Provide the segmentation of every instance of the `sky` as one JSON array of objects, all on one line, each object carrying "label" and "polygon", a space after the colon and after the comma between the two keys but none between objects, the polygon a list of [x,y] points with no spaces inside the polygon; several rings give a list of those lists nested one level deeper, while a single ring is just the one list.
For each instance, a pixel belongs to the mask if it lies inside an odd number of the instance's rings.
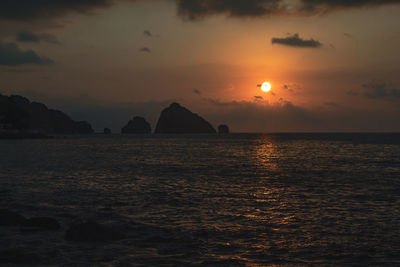
[{"label": "sky", "polygon": [[[134,116],[144,116],[154,127],[161,110],[175,100],[208,120],[216,127],[220,124],[228,124],[233,132],[367,132],[400,131],[400,0],[134,0],[3,0],[0,4],[0,94],[21,94],[31,100],[45,103],[48,107],[63,110],[76,120],[88,120],[98,132],[109,126],[115,133]],[[257,85],[265,81],[272,83],[272,90],[265,94]]]}]

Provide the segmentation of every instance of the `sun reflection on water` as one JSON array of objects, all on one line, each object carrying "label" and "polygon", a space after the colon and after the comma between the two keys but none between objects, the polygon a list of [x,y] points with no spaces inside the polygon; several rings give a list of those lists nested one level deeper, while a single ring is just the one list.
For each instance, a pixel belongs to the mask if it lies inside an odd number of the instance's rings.
[{"label": "sun reflection on water", "polygon": [[265,137],[260,137],[256,142],[255,150],[256,154],[255,158],[257,166],[257,167],[265,170],[274,171],[278,171],[278,165],[276,164],[276,160],[278,157],[278,150],[272,139]]}]

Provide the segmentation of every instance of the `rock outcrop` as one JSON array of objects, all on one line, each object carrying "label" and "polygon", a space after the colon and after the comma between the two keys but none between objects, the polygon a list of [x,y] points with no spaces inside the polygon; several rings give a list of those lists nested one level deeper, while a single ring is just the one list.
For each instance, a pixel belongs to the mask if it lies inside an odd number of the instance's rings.
[{"label": "rock outcrop", "polygon": [[90,124],[83,121],[73,121],[69,116],[62,112],[57,110],[49,109],[43,104],[35,102],[30,102],[28,99],[21,96],[13,95],[8,97],[0,94],[0,131],[7,132],[27,132],[36,133],[59,134],[89,134],[94,132]]},{"label": "rock outcrop", "polygon": [[163,110],[158,121],[156,128],[155,133],[162,134],[187,134],[216,133],[216,131],[211,124],[204,119],[198,115],[193,113],[187,109],[183,107],[177,103],[172,103],[169,107]]},{"label": "rock outcrop", "polygon": [[229,134],[230,132],[229,127],[226,125],[219,125],[218,128],[218,133],[221,134]]},{"label": "rock outcrop", "polygon": [[133,119],[129,121],[127,125],[122,128],[121,133],[124,134],[150,134],[151,132],[151,127],[150,125],[144,118],[140,117],[134,117]]}]

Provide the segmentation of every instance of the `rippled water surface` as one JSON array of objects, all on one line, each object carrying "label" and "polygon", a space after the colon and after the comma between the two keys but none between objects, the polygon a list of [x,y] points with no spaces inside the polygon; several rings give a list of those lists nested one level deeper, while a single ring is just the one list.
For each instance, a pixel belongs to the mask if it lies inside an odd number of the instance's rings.
[{"label": "rippled water surface", "polygon": [[[199,265],[216,266],[313,265],[400,265],[400,134],[283,134],[261,135],[242,134],[221,136],[102,136],[58,138],[50,140],[0,140],[0,205],[26,216],[50,216],[61,222],[61,231],[25,233],[14,227],[0,227],[0,249],[23,248],[38,256],[41,264],[66,265],[135,265],[154,266],[167,265],[180,266]],[[64,234],[70,223],[81,219],[91,219],[99,223],[112,226],[126,234],[126,238],[118,241],[102,243],[77,243],[64,240]]]}]

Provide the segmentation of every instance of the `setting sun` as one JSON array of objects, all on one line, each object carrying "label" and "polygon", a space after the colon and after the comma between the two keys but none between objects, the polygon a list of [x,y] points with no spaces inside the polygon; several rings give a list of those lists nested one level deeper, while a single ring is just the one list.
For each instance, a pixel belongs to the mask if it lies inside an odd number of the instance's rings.
[{"label": "setting sun", "polygon": [[269,92],[270,91],[272,87],[270,83],[268,82],[264,82],[261,86],[261,90],[265,92]]}]

